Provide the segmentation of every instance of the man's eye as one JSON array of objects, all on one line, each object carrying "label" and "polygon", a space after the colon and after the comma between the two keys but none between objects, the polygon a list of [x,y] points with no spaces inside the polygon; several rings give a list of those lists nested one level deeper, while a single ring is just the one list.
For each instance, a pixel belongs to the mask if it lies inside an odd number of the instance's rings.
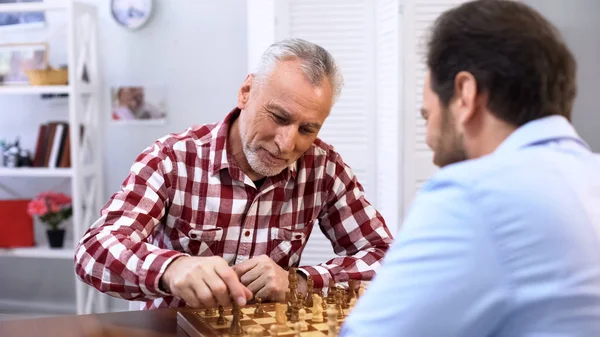
[{"label": "man's eye", "polygon": [[314,129],[310,128],[302,127],[300,127],[300,131],[302,134],[309,135],[314,133],[315,132]]},{"label": "man's eye", "polygon": [[279,123],[280,124],[285,124],[286,120],[286,119],[276,114],[272,114],[272,116],[275,122]]}]

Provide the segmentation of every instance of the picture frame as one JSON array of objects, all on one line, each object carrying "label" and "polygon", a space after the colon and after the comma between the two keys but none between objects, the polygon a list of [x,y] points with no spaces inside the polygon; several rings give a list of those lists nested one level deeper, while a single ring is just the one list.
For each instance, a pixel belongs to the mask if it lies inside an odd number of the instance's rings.
[{"label": "picture frame", "polygon": [[111,122],[118,124],[162,124],[166,123],[167,115],[167,89],[165,85],[141,85],[120,85],[111,87]]},{"label": "picture frame", "polygon": [[[11,31],[25,29],[42,28],[46,26],[46,17],[45,12],[42,11],[38,12],[6,12],[0,13],[0,32]],[[41,2],[44,0],[0,0],[0,5],[4,4],[21,3]]]},{"label": "picture frame", "polygon": [[48,43],[24,43],[22,44],[0,44],[0,85],[29,85],[29,80],[26,73],[27,70],[40,70],[47,69],[48,65]]}]

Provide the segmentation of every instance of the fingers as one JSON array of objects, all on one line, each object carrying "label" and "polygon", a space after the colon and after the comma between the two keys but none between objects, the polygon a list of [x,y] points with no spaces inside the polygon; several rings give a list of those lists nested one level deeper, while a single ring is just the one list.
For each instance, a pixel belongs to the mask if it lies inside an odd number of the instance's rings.
[{"label": "fingers", "polygon": [[252,293],[248,296],[248,290],[240,281],[236,273],[233,269],[226,264],[219,264],[214,268],[217,274],[223,281],[229,290],[229,293],[236,303],[241,306],[246,305],[247,300],[252,299]]},{"label": "fingers", "polygon": [[[264,265],[257,265],[252,269],[248,271],[240,276],[240,282],[245,285],[248,286],[253,282],[259,278],[265,271]],[[253,292],[255,291],[251,289]]]},{"label": "fingers", "polygon": [[238,276],[239,277],[240,277],[245,274],[252,269],[253,269],[259,264],[260,260],[257,258],[252,258],[250,259],[242,262],[232,267]]},{"label": "fingers", "polygon": [[214,298],[211,290],[204,280],[199,280],[195,284],[193,288],[196,298],[200,302],[201,306],[208,308],[212,308],[217,307],[217,303]]},{"label": "fingers", "polygon": [[231,304],[228,288],[224,281],[218,276],[216,270],[214,277],[209,277],[204,279],[204,280],[211,292],[213,297],[215,298],[219,305],[227,306]]}]

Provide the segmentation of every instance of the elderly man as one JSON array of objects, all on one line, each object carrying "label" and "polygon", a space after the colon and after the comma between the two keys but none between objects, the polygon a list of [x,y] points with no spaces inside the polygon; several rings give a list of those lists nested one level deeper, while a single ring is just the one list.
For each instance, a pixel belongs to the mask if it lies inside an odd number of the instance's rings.
[{"label": "elderly man", "polygon": [[519,2],[482,0],[467,3],[444,13],[434,24],[427,55],[428,77],[425,83],[422,114],[427,121],[427,140],[434,153],[434,162],[443,168],[425,185],[415,201],[398,238],[388,253],[378,274],[347,320],[341,335],[345,337],[371,336],[470,337],[599,336],[600,329],[600,163],[569,123],[576,87],[576,66],[572,55],[551,24],[531,8]]},{"label": "elderly man", "polygon": [[370,279],[393,238],[379,213],[369,204],[356,177],[333,147],[316,138],[341,90],[343,78],[331,55],[321,47],[303,40],[291,39],[271,45],[263,55],[257,72],[247,76],[239,91],[237,106],[221,123],[190,128],[182,133],[161,138],[138,157],[120,191],[113,195],[98,219],[80,241],[76,251],[75,264],[77,275],[85,282],[105,293],[125,299],[145,301],[144,308],[170,307],[212,307],[230,304],[230,297],[242,306],[253,296],[274,300],[283,299],[288,286],[288,268],[297,266],[312,229],[316,223],[329,239],[338,257],[318,265],[298,267],[300,291],[306,287],[306,279],[309,275],[317,288],[325,285],[331,280]]}]

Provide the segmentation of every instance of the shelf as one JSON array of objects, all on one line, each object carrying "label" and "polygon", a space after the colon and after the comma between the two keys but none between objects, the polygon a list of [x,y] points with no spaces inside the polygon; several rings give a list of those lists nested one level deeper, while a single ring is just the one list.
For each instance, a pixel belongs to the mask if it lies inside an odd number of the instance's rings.
[{"label": "shelf", "polygon": [[46,246],[33,247],[27,248],[0,248],[0,256],[14,257],[37,258],[62,259],[74,259],[74,248],[70,248],[72,246],[67,246],[71,242],[65,242],[66,247],[68,248],[52,249]]},{"label": "shelf", "polygon": [[69,8],[69,2],[62,0],[48,0],[38,3],[27,3],[19,2],[21,3],[0,4],[0,13],[15,12],[34,12],[38,11],[59,10],[65,10]]},{"label": "shelf", "polygon": [[74,171],[70,168],[0,168],[0,177],[71,177]]},{"label": "shelf", "polygon": [[23,85],[19,86],[15,85],[13,86],[7,85],[5,86],[0,86],[0,94],[69,94],[71,90],[70,86],[37,86]]}]

